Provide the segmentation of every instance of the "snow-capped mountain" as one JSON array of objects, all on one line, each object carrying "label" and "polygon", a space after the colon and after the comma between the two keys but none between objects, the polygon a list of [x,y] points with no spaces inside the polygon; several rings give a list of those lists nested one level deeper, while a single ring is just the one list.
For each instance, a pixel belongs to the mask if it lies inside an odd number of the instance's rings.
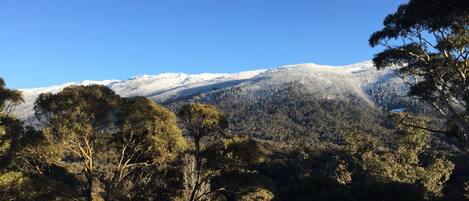
[{"label": "snow-capped mountain", "polygon": [[331,66],[312,64],[303,64],[289,65],[268,69],[241,72],[232,74],[222,73],[187,74],[181,73],[165,73],[157,75],[141,75],[125,80],[84,81],[67,83],[60,85],[47,87],[27,89],[20,89],[23,93],[26,102],[16,108],[15,113],[21,118],[25,119],[32,116],[33,106],[35,99],[42,93],[54,93],[58,92],[65,87],[72,85],[80,85],[99,84],[107,86],[114,90],[118,94],[125,97],[138,96],[145,96],[161,103],[201,94],[207,94],[236,88],[243,89],[239,94],[244,94],[248,97],[256,97],[255,94],[269,95],[265,92],[273,90],[282,85],[290,83],[296,83],[301,84],[304,88],[306,93],[320,99],[331,99],[335,98],[346,97],[352,94],[365,100],[376,103],[373,99],[373,90],[391,81],[398,83],[392,72],[388,70],[379,71],[374,68],[371,61],[366,61],[346,66]]}]

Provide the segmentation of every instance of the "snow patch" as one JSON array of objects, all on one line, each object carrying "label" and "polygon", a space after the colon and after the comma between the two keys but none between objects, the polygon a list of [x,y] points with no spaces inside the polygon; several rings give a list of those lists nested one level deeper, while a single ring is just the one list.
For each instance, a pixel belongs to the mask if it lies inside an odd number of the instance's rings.
[{"label": "snow patch", "polygon": [[245,86],[246,92],[274,88],[282,84],[296,82],[303,84],[307,89],[324,97],[332,98],[339,96],[345,96],[350,93],[358,94],[364,96],[364,86],[369,86],[381,78],[387,72],[377,72],[373,66],[371,60],[350,65],[340,66],[319,65],[312,63],[289,65],[268,69],[263,69],[233,73],[205,73],[197,74],[175,73],[165,73],[154,75],[149,75],[145,74],[136,76],[126,80],[109,80],[97,81],[87,80],[80,82],[71,82],[53,86],[28,89],[19,89],[23,92],[25,103],[15,109],[15,113],[21,118],[31,117],[33,105],[35,100],[40,94],[49,92],[56,93],[68,86],[75,85],[84,85],[97,84],[104,85],[111,88],[118,94],[124,97],[139,96],[145,96],[157,101],[163,101],[173,98],[183,97],[219,89],[227,89],[238,86]]}]

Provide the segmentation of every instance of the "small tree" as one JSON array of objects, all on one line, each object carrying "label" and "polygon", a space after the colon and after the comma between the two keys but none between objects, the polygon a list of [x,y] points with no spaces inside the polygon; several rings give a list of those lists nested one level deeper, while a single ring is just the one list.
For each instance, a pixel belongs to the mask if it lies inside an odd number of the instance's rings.
[{"label": "small tree", "polygon": [[206,187],[209,179],[206,174],[205,163],[202,154],[208,142],[208,140],[220,137],[221,132],[227,127],[227,122],[222,113],[218,111],[215,107],[208,105],[196,103],[191,103],[183,106],[178,113],[178,115],[185,127],[188,135],[194,144],[194,151],[193,151],[195,163],[194,171],[191,177],[193,176],[193,180],[191,183],[190,201],[200,200],[207,196],[207,192],[203,191],[210,191],[210,187]]},{"label": "small tree", "polygon": [[[395,13],[387,16],[384,21],[384,28],[372,34],[369,40],[370,45],[374,47],[378,45],[384,46],[385,50],[375,55],[373,61],[378,69],[390,67],[395,67],[398,74],[402,76],[410,87],[409,95],[427,102],[432,106],[447,120],[449,125],[448,129],[437,131],[448,135],[457,137],[469,148],[469,39],[469,1],[465,0],[410,0],[408,4],[401,5]],[[427,129],[432,131],[436,129]]]}]

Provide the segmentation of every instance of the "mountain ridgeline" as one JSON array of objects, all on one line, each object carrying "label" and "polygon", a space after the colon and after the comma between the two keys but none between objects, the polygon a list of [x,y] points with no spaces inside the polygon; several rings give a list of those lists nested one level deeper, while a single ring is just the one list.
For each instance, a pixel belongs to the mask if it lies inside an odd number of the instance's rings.
[{"label": "mountain ridgeline", "polygon": [[356,130],[361,130],[373,133],[386,133],[386,113],[392,110],[405,108],[414,112],[423,112],[425,108],[413,100],[405,96],[407,89],[401,80],[391,70],[377,71],[369,61],[346,66],[325,66],[313,64],[301,64],[284,66],[267,70],[261,70],[242,72],[234,74],[205,74],[193,75],[169,73],[151,76],[145,75],[122,81],[115,80],[103,81],[86,81],[79,83],[69,83],[58,86],[22,90],[25,97],[25,103],[17,107],[15,111],[17,115],[31,124],[35,122],[32,108],[34,100],[41,93],[49,92],[56,93],[66,86],[75,85],[102,84],[110,88],[123,97],[144,96],[153,100],[175,111],[182,105],[188,102],[199,102],[214,105],[227,115],[230,126],[229,130],[233,133],[240,133],[263,139],[286,140],[334,140],[343,133]]}]

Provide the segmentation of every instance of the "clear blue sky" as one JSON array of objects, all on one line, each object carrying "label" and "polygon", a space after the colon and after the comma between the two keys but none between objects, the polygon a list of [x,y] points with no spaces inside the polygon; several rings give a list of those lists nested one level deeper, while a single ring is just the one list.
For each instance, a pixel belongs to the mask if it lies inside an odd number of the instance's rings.
[{"label": "clear blue sky", "polygon": [[20,0],[1,0],[0,5],[0,76],[6,79],[7,86],[14,88],[36,87],[82,80],[125,79],[138,74],[155,74],[163,72],[184,72],[189,73],[212,72],[233,72],[288,64],[312,62],[321,64],[342,65],[370,59],[380,49],[373,49],[368,46],[367,40],[370,34],[382,27],[382,20],[388,14],[395,11],[398,6],[407,0],[197,0]]}]

